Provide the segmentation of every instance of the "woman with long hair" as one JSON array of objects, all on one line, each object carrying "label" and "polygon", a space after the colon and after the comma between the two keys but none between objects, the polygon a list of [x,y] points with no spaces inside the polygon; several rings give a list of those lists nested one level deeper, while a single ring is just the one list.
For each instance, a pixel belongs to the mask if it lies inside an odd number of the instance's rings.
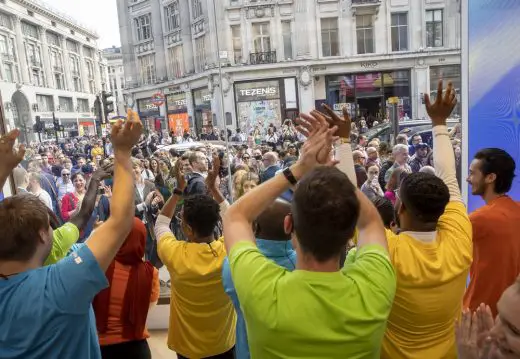
[{"label": "woman with long hair", "polygon": [[155,158],[151,158],[150,161],[150,169],[154,175],[154,177],[158,175],[159,171],[159,163],[157,159]]},{"label": "woman with long hair", "polygon": [[252,172],[248,172],[242,176],[239,188],[238,189],[238,196],[235,200],[241,197],[253,189],[257,186],[258,186],[260,180],[258,175]]},{"label": "woman with long hair", "polygon": [[394,205],[398,196],[396,195],[401,183],[404,179],[409,173],[405,169],[401,168],[396,168],[393,172],[386,186],[386,191],[384,195],[387,199],[388,198]]},{"label": "woman with long hair", "polygon": [[147,341],[149,334],[146,328],[146,322],[149,308],[156,303],[159,297],[159,282],[158,271],[151,263],[143,261],[147,233],[144,223],[137,218],[134,218],[133,228],[105,273],[110,286],[100,292],[94,299],[93,304],[102,356],[103,359],[121,358],[130,359],[151,359],[151,353]]}]

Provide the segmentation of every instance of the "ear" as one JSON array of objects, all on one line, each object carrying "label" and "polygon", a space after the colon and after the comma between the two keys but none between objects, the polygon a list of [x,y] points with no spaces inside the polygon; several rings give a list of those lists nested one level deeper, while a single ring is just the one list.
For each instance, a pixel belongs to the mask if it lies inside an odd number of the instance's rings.
[{"label": "ear", "polygon": [[401,201],[399,201],[399,205],[397,209],[397,214],[399,215],[405,212],[406,210],[406,208],[403,202]]},{"label": "ear", "polygon": [[293,231],[293,223],[292,216],[290,215],[286,215],[284,219],[284,230],[285,234],[291,234]]},{"label": "ear", "polygon": [[495,173],[491,173],[486,176],[485,176],[484,180],[486,184],[490,184],[494,182],[495,182],[497,177]]}]

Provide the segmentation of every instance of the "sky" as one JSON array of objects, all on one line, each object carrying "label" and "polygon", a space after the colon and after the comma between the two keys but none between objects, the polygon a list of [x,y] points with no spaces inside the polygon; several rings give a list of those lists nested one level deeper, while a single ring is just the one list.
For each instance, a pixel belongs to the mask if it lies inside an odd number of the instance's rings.
[{"label": "sky", "polygon": [[76,0],[41,0],[53,8],[72,17],[79,22],[96,31],[99,35],[98,46],[101,49],[116,46],[120,46],[120,41],[118,20],[117,13],[116,0],[90,0],[87,2]]}]

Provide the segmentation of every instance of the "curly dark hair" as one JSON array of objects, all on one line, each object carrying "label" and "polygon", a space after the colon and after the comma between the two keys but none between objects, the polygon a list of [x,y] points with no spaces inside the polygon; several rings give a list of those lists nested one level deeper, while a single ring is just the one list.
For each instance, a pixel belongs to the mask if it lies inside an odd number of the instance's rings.
[{"label": "curly dark hair", "polygon": [[205,195],[198,194],[196,195],[189,196],[184,199],[183,218],[187,225],[189,225],[198,236],[203,237],[207,237],[212,235],[220,219],[220,208],[217,202],[212,197]]},{"label": "curly dark hair", "polygon": [[394,222],[395,211],[392,202],[388,198],[377,196],[372,201],[377,210],[378,210],[379,214],[383,221],[385,228],[390,229],[392,221]]},{"label": "curly dark hair", "polygon": [[512,186],[513,180],[515,176],[516,165],[514,159],[504,150],[497,148],[485,148],[476,153],[475,159],[480,160],[480,171],[486,176],[492,173],[496,175],[495,185],[494,189],[496,193],[501,194],[509,192]]},{"label": "curly dark hair", "polygon": [[318,261],[323,262],[340,255],[347,242],[353,235],[360,210],[360,205],[356,193],[356,188],[344,173],[335,168],[329,167],[320,167],[309,173],[301,179],[294,193],[293,200],[291,207],[294,223],[294,228],[300,245],[303,251],[310,253]]},{"label": "curly dark hair", "polygon": [[441,179],[436,176],[431,174],[418,172],[410,174],[404,178],[400,186],[399,195],[402,203],[410,215],[423,223],[437,223],[440,217],[444,212],[450,198],[449,190],[447,186]]}]

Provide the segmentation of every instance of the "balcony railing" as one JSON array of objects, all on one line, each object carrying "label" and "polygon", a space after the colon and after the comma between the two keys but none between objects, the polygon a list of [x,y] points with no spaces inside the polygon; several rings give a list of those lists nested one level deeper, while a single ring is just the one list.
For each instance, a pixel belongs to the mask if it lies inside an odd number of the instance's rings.
[{"label": "balcony railing", "polygon": [[32,66],[37,67],[41,67],[41,62],[36,58],[32,57],[30,60]]},{"label": "balcony railing", "polygon": [[63,68],[60,66],[54,66],[53,68],[55,72],[63,72]]},{"label": "balcony railing", "polygon": [[379,5],[381,4],[381,0],[352,0],[352,6],[365,5]]},{"label": "balcony railing", "polygon": [[249,61],[251,65],[276,63],[277,62],[276,57],[276,51],[271,51],[267,52],[264,52],[250,53],[250,57]]},{"label": "balcony railing", "polygon": [[6,61],[15,61],[16,59],[14,55],[13,54],[3,53],[2,55],[2,59]]}]

